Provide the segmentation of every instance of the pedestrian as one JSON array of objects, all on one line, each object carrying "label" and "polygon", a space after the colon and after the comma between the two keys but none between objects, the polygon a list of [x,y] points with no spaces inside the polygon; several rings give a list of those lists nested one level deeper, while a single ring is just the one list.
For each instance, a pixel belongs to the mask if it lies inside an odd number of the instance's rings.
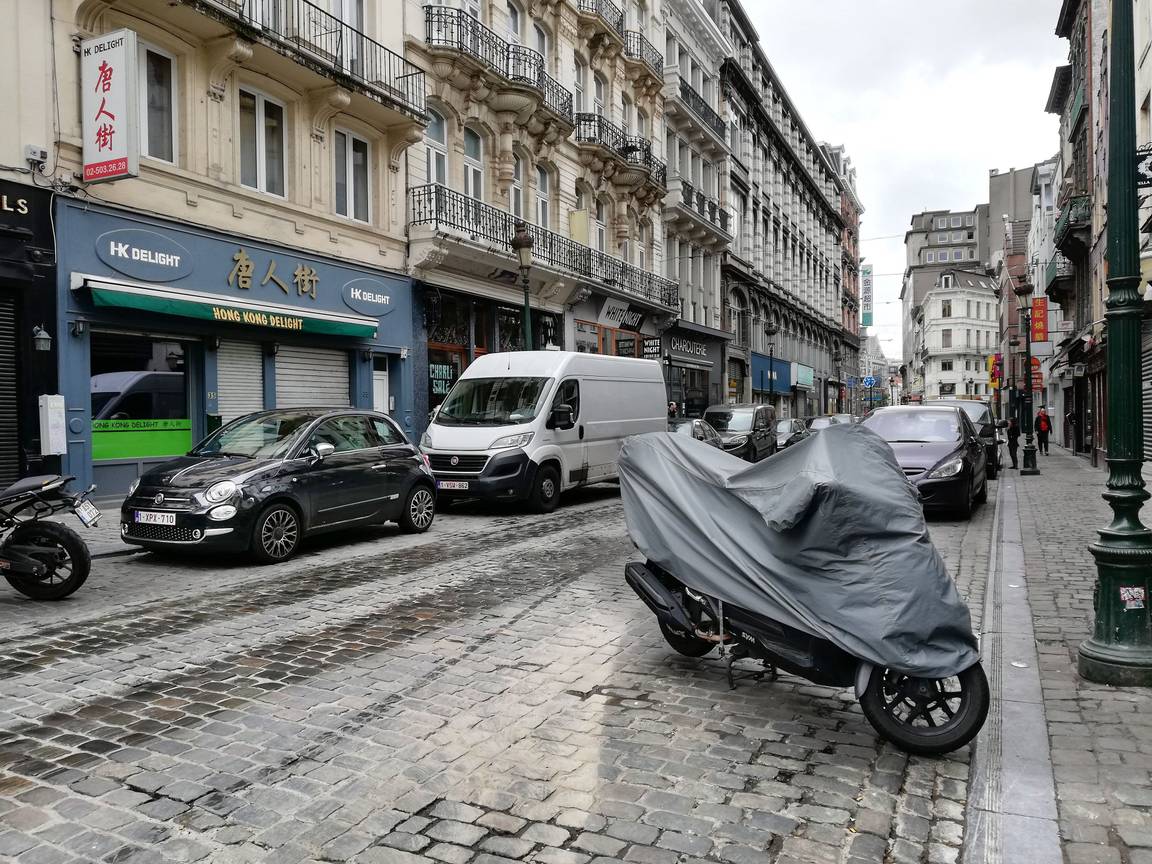
[{"label": "pedestrian", "polygon": [[1008,422],[1007,431],[1007,444],[1011,462],[1011,469],[1017,469],[1018,465],[1018,458],[1019,440],[1021,432],[1017,417],[1011,417]]},{"label": "pedestrian", "polygon": [[678,407],[676,401],[670,401],[668,404],[668,415],[669,419],[677,418],[678,414]]},{"label": "pedestrian", "polygon": [[1047,413],[1046,409],[1042,407],[1039,411],[1034,422],[1034,428],[1037,438],[1037,451],[1041,452],[1045,455],[1049,455],[1049,436],[1052,430],[1051,419]]}]

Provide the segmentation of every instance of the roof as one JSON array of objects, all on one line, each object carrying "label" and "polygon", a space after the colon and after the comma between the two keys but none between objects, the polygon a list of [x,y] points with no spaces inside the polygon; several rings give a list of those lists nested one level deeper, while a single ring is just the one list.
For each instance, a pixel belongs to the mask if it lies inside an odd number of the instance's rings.
[{"label": "roof", "polygon": [[1071,88],[1073,77],[1073,68],[1071,64],[1056,67],[1047,102],[1045,108],[1045,112],[1053,114],[1062,114],[1064,105]]}]

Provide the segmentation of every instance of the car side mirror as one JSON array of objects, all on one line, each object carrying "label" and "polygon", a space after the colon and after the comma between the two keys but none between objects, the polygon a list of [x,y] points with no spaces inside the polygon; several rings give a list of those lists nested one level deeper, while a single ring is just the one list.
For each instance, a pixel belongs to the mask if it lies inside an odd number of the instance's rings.
[{"label": "car side mirror", "polygon": [[995,426],[991,423],[985,423],[981,428],[979,433],[981,437],[992,437],[995,433]]},{"label": "car side mirror", "polygon": [[1001,429],[1007,429],[1009,424],[1007,420],[1001,420],[996,423],[996,428]]},{"label": "car side mirror", "polygon": [[334,445],[326,442],[319,442],[310,449],[311,458],[313,462],[321,462],[334,453],[335,449]]},{"label": "car side mirror", "polygon": [[571,429],[575,425],[573,417],[574,412],[571,405],[562,404],[553,407],[547,426],[549,428],[563,430]]}]

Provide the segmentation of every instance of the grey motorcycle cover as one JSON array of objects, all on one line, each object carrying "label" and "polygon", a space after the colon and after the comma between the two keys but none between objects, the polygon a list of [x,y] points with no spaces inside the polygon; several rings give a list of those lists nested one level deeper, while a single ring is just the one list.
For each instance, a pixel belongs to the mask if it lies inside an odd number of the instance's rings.
[{"label": "grey motorcycle cover", "polygon": [[919,500],[885,440],[861,424],[837,424],[755,466],[684,435],[656,433],[627,438],[618,461],[628,532],[642,553],[694,590],[830,641],[855,657],[908,674],[934,678],[956,675],[980,659],[969,613],[929,536]]}]

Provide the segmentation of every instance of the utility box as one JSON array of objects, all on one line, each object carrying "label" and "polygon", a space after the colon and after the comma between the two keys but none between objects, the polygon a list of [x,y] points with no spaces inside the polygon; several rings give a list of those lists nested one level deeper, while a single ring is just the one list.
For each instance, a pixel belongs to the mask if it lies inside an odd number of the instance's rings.
[{"label": "utility box", "polygon": [[66,419],[65,398],[58,394],[46,394],[39,397],[38,404],[39,410],[40,452],[42,456],[57,455],[64,455],[67,451]]}]

